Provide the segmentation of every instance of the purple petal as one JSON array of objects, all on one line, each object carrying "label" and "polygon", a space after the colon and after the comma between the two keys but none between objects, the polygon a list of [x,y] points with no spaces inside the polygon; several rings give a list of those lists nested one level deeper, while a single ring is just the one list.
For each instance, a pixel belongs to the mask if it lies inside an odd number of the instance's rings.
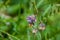
[{"label": "purple petal", "polygon": [[42,23],[41,22],[40,27],[45,27],[45,25],[46,24]]},{"label": "purple petal", "polygon": [[28,16],[27,19],[28,22],[31,23],[36,22],[36,19],[34,15],[30,16]]}]

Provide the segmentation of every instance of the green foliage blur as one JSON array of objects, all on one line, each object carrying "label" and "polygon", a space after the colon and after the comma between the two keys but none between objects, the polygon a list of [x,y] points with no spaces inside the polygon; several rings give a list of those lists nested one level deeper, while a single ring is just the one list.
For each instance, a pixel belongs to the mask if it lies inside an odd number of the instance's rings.
[{"label": "green foliage blur", "polygon": [[[0,0],[0,40],[60,40],[60,0]],[[26,18],[30,15],[34,15],[32,14],[38,15],[36,17],[37,21],[34,25],[34,27],[39,31],[35,34],[32,33],[33,29],[33,25],[31,29],[29,26],[29,24]],[[39,24],[41,20],[43,21],[46,26],[44,27],[46,27],[45,30],[42,31],[38,29],[39,25]]]}]

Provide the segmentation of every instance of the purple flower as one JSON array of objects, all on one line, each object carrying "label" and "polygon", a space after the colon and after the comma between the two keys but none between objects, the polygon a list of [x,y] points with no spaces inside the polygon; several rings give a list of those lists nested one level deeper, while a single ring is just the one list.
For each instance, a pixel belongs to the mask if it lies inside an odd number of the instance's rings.
[{"label": "purple flower", "polygon": [[44,23],[40,23],[40,27],[45,27],[45,24]]},{"label": "purple flower", "polygon": [[35,21],[36,23],[36,19],[35,15],[31,15],[33,16],[29,16],[28,15],[27,20],[30,24],[34,24]]},{"label": "purple flower", "polygon": [[39,26],[40,31],[41,30],[45,30],[45,25],[42,21]]}]

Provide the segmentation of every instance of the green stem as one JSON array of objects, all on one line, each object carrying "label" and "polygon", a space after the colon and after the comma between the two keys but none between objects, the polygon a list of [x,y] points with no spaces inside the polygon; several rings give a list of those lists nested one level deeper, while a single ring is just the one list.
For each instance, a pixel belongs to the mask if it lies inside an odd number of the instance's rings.
[{"label": "green stem", "polygon": [[28,28],[27,31],[28,40],[30,40],[30,32]]},{"label": "green stem", "polygon": [[16,39],[16,40],[20,40],[20,39],[12,35],[11,35],[8,33],[4,31],[0,30],[0,32],[2,32],[6,34],[10,37],[12,37]]}]

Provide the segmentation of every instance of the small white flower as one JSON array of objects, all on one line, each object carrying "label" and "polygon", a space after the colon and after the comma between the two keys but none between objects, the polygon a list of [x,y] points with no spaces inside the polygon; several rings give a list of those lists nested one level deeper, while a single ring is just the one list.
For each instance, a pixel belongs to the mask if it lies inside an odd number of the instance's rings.
[{"label": "small white flower", "polygon": [[10,25],[10,22],[6,22],[6,25]]},{"label": "small white flower", "polygon": [[39,30],[45,30],[45,27],[39,27]]},{"label": "small white flower", "polygon": [[37,29],[33,29],[32,32],[32,33],[36,34],[34,33],[37,33]]}]

